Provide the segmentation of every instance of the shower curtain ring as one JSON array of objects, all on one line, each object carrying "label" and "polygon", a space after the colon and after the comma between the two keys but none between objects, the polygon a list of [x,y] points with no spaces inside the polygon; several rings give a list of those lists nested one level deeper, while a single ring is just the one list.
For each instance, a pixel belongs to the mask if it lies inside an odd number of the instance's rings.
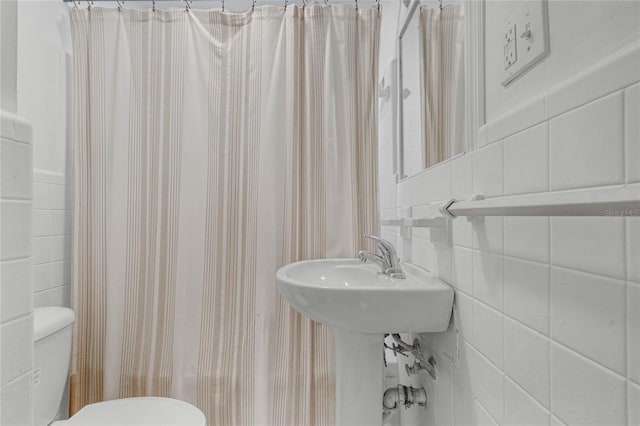
[{"label": "shower curtain ring", "polygon": [[122,11],[122,2],[120,0],[116,0],[117,4],[117,9],[119,12]]},{"label": "shower curtain ring", "polygon": [[252,3],[252,11],[256,10],[255,9],[256,4],[256,0],[253,0]]},{"label": "shower curtain ring", "polygon": [[189,2],[189,0],[185,0],[186,7],[186,11],[189,12],[191,8]]},{"label": "shower curtain ring", "polygon": [[91,0],[87,0],[88,8],[87,6],[88,11],[91,11],[93,2]]},{"label": "shower curtain ring", "polygon": [[288,0],[285,0],[284,3],[284,7],[285,11],[286,11],[288,4]]},{"label": "shower curtain ring", "polygon": [[306,9],[307,4],[307,0],[303,0],[303,9]]},{"label": "shower curtain ring", "polygon": [[75,9],[76,9],[80,8],[78,7],[78,3],[77,0],[73,0],[74,5]]},{"label": "shower curtain ring", "polygon": [[358,0],[355,0],[355,10],[358,11]]},{"label": "shower curtain ring", "polygon": [[152,11],[155,12],[156,10],[156,1],[154,0],[152,0]]},{"label": "shower curtain ring", "polygon": [[226,11],[225,10],[225,0],[222,0],[222,12]]},{"label": "shower curtain ring", "polygon": [[380,0],[376,0],[376,4],[378,12],[380,9]]}]

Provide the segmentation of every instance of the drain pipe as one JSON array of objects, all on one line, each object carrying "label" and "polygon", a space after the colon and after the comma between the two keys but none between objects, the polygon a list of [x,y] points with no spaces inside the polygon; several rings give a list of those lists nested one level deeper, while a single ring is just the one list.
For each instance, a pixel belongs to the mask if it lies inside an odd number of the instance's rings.
[{"label": "drain pipe", "polygon": [[397,410],[399,405],[404,405],[405,408],[409,408],[414,404],[418,404],[418,406],[427,406],[427,396],[424,387],[418,388],[408,387],[403,385],[399,385],[396,387],[389,388],[384,392],[383,399],[383,420]]}]

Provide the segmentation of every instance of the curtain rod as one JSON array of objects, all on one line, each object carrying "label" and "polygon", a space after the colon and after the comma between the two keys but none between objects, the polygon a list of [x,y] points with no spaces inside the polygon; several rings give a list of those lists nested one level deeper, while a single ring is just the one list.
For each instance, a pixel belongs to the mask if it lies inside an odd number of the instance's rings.
[{"label": "curtain rod", "polygon": [[[191,9],[190,3],[197,1],[209,2],[216,1],[220,3],[224,12],[225,8],[225,0],[126,0],[128,2],[152,2],[154,11],[157,2],[178,3],[184,2],[187,9]],[[118,4],[118,9],[122,8],[125,2],[125,0],[84,0],[88,4],[90,8],[93,3],[98,2],[114,2]],[[61,0],[66,3],[74,3],[76,7],[84,1],[82,0]],[[282,0],[284,8],[286,9],[290,2],[290,0]],[[307,6],[309,0],[302,0],[302,6],[303,8]],[[358,0],[352,0],[355,5],[355,10],[359,9]],[[378,10],[380,9],[380,0],[375,0],[375,4]],[[256,5],[258,0],[252,0],[252,10]],[[325,5],[330,5],[330,0],[323,0]],[[348,2],[344,2],[342,3],[333,3],[336,4],[348,4]]]}]

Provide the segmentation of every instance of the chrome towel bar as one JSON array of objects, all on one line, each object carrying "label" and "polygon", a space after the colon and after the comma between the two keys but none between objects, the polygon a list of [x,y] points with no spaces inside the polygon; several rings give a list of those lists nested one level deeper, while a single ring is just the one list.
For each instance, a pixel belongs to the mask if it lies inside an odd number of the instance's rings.
[{"label": "chrome towel bar", "polygon": [[562,191],[485,199],[481,196],[474,196],[471,200],[463,201],[451,199],[444,204],[440,210],[443,215],[452,218],[463,216],[596,216],[625,217],[640,216],[640,185],[631,185],[622,187],[611,187]]},{"label": "chrome towel bar", "polygon": [[438,228],[444,228],[448,219],[452,219],[462,216],[472,217],[495,216],[581,216],[604,217],[640,217],[640,184],[633,185],[560,191],[511,196],[498,197],[486,199],[481,195],[476,195],[467,200],[450,199],[443,203],[439,210],[443,217],[428,218],[424,217],[406,218],[382,219],[381,225],[388,226]]}]

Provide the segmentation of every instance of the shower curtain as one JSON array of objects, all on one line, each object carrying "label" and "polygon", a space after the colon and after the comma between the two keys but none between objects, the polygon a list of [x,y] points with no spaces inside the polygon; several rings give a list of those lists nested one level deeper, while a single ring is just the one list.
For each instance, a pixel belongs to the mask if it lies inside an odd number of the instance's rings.
[{"label": "shower curtain", "polygon": [[72,9],[74,68],[74,207],[72,281],[72,306],[76,313],[71,373],[72,413],[94,401],[145,395],[170,396],[191,402],[204,411],[210,425],[326,425],[334,423],[334,359],[331,329],[309,320],[292,310],[276,291],[275,272],[281,265],[303,259],[325,257],[352,257],[364,244],[362,233],[377,233],[376,121],[379,18],[377,9],[356,9],[353,5],[264,7],[242,13],[196,10]]},{"label": "shower curtain", "polygon": [[464,151],[466,146],[465,117],[464,50],[464,5],[448,5],[440,9],[420,6],[421,83],[422,92],[421,97],[422,104],[424,156],[423,167],[429,167]]}]

